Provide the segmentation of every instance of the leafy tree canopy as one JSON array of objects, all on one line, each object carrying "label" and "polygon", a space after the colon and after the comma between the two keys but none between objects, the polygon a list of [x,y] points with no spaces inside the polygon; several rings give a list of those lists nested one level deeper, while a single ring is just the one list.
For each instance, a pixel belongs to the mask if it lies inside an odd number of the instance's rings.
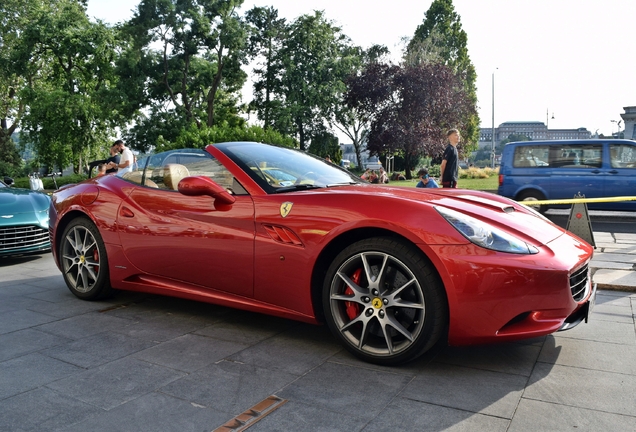
[{"label": "leafy tree canopy", "polygon": [[411,178],[410,170],[415,168],[415,164],[420,157],[440,155],[446,146],[446,131],[461,123],[462,119],[474,113],[475,107],[466,96],[466,91],[460,80],[451,69],[441,64],[429,64],[396,66],[388,64],[373,63],[368,66],[362,74],[349,78],[349,89],[345,98],[347,105],[363,112],[370,118],[370,129],[367,147],[371,154],[380,155],[398,154],[404,158],[407,178]]},{"label": "leafy tree canopy", "polygon": [[[452,0],[434,0],[426,13],[423,23],[417,28],[413,37],[409,43],[404,58],[407,63],[412,64],[427,63],[437,63],[441,62],[450,67],[461,81],[466,91],[466,96],[475,106],[477,102],[476,85],[476,72],[468,53],[467,42],[468,37],[461,24],[460,17],[455,11]],[[470,149],[476,148],[479,134],[479,119],[476,109],[469,117],[462,119],[460,123],[464,132],[462,137]]]}]

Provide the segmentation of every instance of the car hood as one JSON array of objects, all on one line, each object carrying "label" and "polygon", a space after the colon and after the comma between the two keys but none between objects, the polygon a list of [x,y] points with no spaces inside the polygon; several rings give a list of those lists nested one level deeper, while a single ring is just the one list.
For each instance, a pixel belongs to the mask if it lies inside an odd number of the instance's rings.
[{"label": "car hood", "polygon": [[24,189],[8,188],[4,188],[0,190],[0,218],[0,222],[9,221],[14,224],[25,216],[32,215],[38,213],[47,213],[50,202],[50,198],[47,194],[35,191]]},{"label": "car hood", "polygon": [[[332,192],[339,188],[341,193],[350,193],[368,196],[372,195],[374,200],[406,200],[412,203],[416,202],[429,208],[437,206],[441,206],[461,212],[525,239],[536,245],[545,245],[563,234],[565,230],[534,211],[510,199],[491,193],[479,191],[456,189],[430,188],[412,188],[368,185],[332,188]],[[394,208],[399,208],[387,201],[386,205],[390,205]]]}]

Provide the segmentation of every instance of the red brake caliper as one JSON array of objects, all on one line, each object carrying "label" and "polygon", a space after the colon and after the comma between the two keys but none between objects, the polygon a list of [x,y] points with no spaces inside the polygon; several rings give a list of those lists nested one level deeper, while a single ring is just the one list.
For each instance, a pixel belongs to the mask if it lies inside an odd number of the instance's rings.
[{"label": "red brake caliper", "polygon": [[[99,264],[99,253],[97,248],[95,248],[93,254],[93,258],[97,264],[98,262]],[[99,265],[95,265],[94,268],[97,273],[99,270]]]},{"label": "red brake caliper", "polygon": [[[360,305],[357,303],[349,301],[345,301],[346,311],[348,317],[352,320],[356,318],[360,313]],[[352,275],[351,279],[355,284],[359,284],[360,278],[361,278],[362,268],[358,268]],[[347,286],[343,294],[349,295],[353,295],[355,293],[350,286]]]}]

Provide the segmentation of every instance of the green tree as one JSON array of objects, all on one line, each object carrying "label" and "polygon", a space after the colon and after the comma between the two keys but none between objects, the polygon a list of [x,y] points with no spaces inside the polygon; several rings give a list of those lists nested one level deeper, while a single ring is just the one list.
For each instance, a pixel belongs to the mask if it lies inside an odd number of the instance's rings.
[{"label": "green tree", "polygon": [[50,168],[63,168],[72,163],[78,173],[86,160],[95,156],[113,133],[113,123],[109,107],[104,103],[109,98],[112,83],[116,81],[113,65],[116,43],[114,31],[102,23],[94,23],[88,20],[83,2],[72,0],[61,0],[50,3],[36,2],[24,10],[29,20],[22,29],[12,57],[14,70],[27,79],[20,91],[20,99],[26,108],[20,123],[23,140],[33,145],[39,162]]},{"label": "green tree", "polygon": [[127,95],[129,101],[128,110],[137,112],[134,126],[126,136],[135,149],[145,150],[164,142],[174,142],[182,130],[193,124],[200,128],[226,122],[231,126],[240,125],[243,121],[238,115],[238,101],[239,93],[247,77],[241,67],[246,61],[246,49],[247,37],[246,28],[237,11],[244,0],[142,0],[132,19],[121,28],[128,45],[117,68],[123,76],[129,75],[133,79],[126,84],[131,89],[121,91]]},{"label": "green tree", "polygon": [[251,108],[257,111],[258,118],[262,121],[265,129],[273,127],[272,112],[281,102],[272,99],[276,90],[276,80],[280,73],[281,62],[275,61],[281,50],[287,33],[286,19],[278,18],[278,11],[272,7],[256,7],[247,12],[245,20],[250,24],[249,51],[251,58],[256,59],[258,65],[252,70],[255,77],[253,89],[254,99],[251,103]]},{"label": "green tree", "polygon": [[[405,55],[405,62],[412,64],[442,62],[453,70],[463,84],[466,96],[475,107],[477,102],[476,83],[476,72],[468,53],[467,44],[467,34],[463,29],[460,21],[460,17],[455,11],[452,0],[434,0],[426,13],[423,23],[417,28],[413,37],[409,43]],[[462,131],[463,139],[467,146],[467,151],[476,148],[479,134],[479,119],[476,109],[465,118],[461,118],[457,125]]]},{"label": "green tree", "polygon": [[442,154],[447,143],[445,131],[476,111],[475,107],[466,96],[464,87],[457,76],[451,69],[441,64],[428,64],[396,66],[387,64],[372,63],[362,73],[349,81],[349,88],[345,100],[348,105],[368,115],[370,119],[370,128],[367,147],[371,154],[377,155],[398,154],[404,159],[406,177],[411,179],[411,173],[422,156],[437,156]]},{"label": "green tree", "polygon": [[342,151],[339,145],[338,137],[331,133],[326,131],[315,135],[314,135],[309,146],[308,151],[310,153],[323,158],[329,157],[334,164],[339,164],[342,159]]},{"label": "green tree", "polygon": [[26,79],[15,70],[12,58],[20,39],[20,33],[28,22],[27,15],[24,10],[30,10],[32,6],[30,2],[25,3],[20,0],[5,0],[0,5],[0,163],[4,163],[1,174],[9,174],[6,166],[19,165],[20,157],[14,142],[11,137],[17,130],[25,108],[24,102],[20,97],[19,91],[26,85]]},{"label": "green tree", "polygon": [[275,59],[274,69],[281,72],[274,87],[276,106],[272,111],[273,125],[279,132],[297,137],[301,149],[306,149],[311,138],[325,131],[327,119],[331,116],[338,101],[338,95],[344,85],[343,80],[347,70],[345,53],[350,46],[350,40],[333,23],[325,18],[323,12],[315,11],[313,15],[303,15],[290,24],[284,37],[284,43]]},{"label": "green tree", "polygon": [[266,130],[259,126],[236,125],[232,126],[225,124],[217,124],[211,127],[206,126],[200,127],[192,124],[187,128],[182,130],[174,142],[162,142],[157,146],[156,151],[163,151],[180,148],[203,148],[210,144],[225,142],[240,141],[249,141],[267,143],[283,147],[294,148],[297,146],[297,142],[292,138],[281,134],[271,129]]},{"label": "green tree", "polygon": [[344,80],[345,85],[338,97],[342,102],[336,103],[333,111],[333,115],[329,120],[330,126],[345,134],[352,141],[358,165],[362,160],[361,154],[368,135],[370,124],[370,117],[368,113],[358,108],[358,106],[349,106],[344,101],[348,86],[349,81],[354,79],[359,76],[367,65],[380,62],[387,60],[390,52],[386,46],[378,45],[373,45],[368,50],[363,50],[357,47],[352,47],[348,50],[349,54],[349,60],[347,63],[350,68]]}]

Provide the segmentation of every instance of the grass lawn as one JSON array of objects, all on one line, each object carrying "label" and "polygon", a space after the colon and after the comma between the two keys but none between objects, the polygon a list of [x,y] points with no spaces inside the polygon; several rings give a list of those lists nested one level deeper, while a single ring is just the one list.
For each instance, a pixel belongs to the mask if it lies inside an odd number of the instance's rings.
[{"label": "grass lawn", "polygon": [[[458,183],[458,187],[464,189],[478,190],[491,191],[496,192],[498,185],[498,176],[494,176],[487,178],[483,179],[471,178],[459,179]],[[413,179],[414,180],[398,181],[391,181],[388,185],[392,186],[415,187],[418,181],[419,180]]]}]

